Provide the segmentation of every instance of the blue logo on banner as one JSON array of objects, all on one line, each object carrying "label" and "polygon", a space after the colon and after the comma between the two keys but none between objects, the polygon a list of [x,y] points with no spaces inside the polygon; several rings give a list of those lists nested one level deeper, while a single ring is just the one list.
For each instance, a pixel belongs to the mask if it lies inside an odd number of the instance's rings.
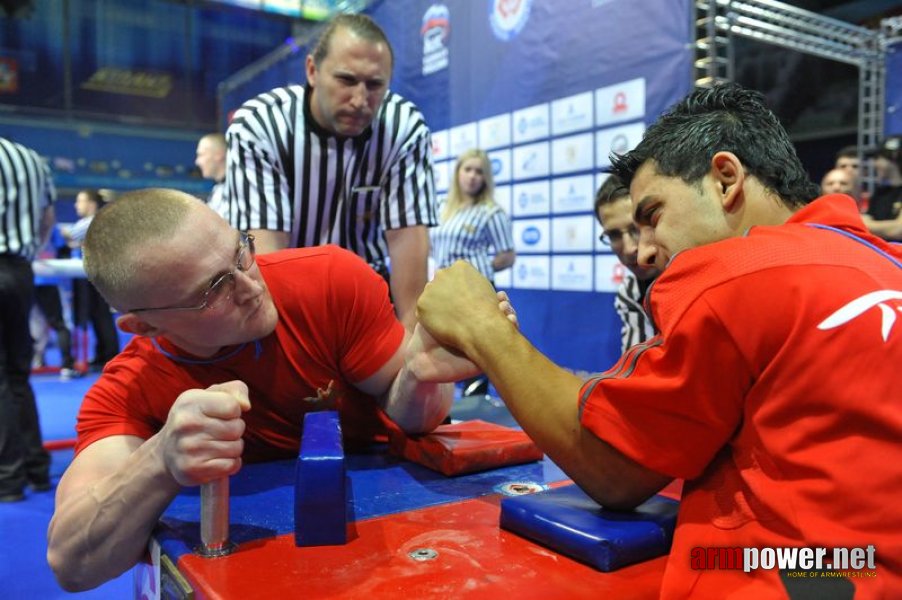
[{"label": "blue logo on banner", "polygon": [[532,0],[490,0],[489,20],[494,36],[503,41],[509,41],[518,35],[525,25],[530,13]]},{"label": "blue logo on banner", "polygon": [[496,176],[500,174],[503,167],[503,164],[501,160],[497,158],[491,158],[490,161],[493,176]]},{"label": "blue logo on banner", "polygon": [[539,229],[535,226],[531,226],[524,229],[522,233],[522,239],[525,244],[530,245],[536,245],[540,241],[541,237],[541,233]]}]

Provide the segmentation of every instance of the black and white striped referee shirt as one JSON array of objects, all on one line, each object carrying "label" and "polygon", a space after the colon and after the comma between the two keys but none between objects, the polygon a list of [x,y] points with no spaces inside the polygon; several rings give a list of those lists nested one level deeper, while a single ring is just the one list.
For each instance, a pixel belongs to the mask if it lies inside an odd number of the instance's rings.
[{"label": "black and white striped referee shirt", "polygon": [[622,322],[621,333],[622,353],[634,345],[647,340],[654,336],[656,332],[652,321],[645,312],[643,305],[644,295],[637,279],[634,274],[625,269],[626,273],[618,289],[614,302],[616,311],[620,317]]},{"label": "black and white striped referee shirt", "polygon": [[494,281],[493,259],[496,253],[509,251],[514,249],[511,221],[502,208],[494,203],[481,203],[462,208],[449,219],[430,231],[432,254],[438,268],[446,268],[461,258],[470,263],[488,279]]},{"label": "black and white striped referee shirt", "polygon": [[33,259],[40,244],[39,233],[45,210],[56,201],[56,192],[48,165],[36,152],[19,144],[0,137],[0,254],[20,256],[29,260]]},{"label": "black and white striped referee shirt", "polygon": [[232,225],[239,229],[263,229],[288,232],[291,246],[302,247],[334,243],[353,251],[376,268],[384,267],[388,252],[383,230],[419,225],[432,226],[436,224],[434,180],[430,133],[422,115],[415,105],[396,94],[388,92],[369,130],[355,138],[340,138],[322,129],[310,114],[308,92],[303,85],[293,85],[272,90],[247,101],[235,114],[226,136],[228,145],[226,182]]}]

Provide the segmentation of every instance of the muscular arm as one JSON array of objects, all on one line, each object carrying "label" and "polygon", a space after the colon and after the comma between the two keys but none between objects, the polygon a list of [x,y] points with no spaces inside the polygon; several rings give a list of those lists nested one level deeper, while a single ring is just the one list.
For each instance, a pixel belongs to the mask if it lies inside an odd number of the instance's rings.
[{"label": "muscular arm", "polygon": [[639,504],[664,486],[670,478],[643,467],[582,427],[578,412],[578,394],[583,382],[580,378],[557,366],[536,350],[498,310],[491,285],[470,265],[460,261],[450,268],[438,272],[434,281],[427,286],[418,303],[419,321],[439,342],[462,352],[487,374],[517,421],[543,451],[595,500],[608,507],[629,508]]},{"label": "muscular arm", "polygon": [[416,319],[415,314],[417,298],[422,291],[427,279],[427,264],[429,252],[429,242],[427,228],[423,226],[413,226],[399,229],[386,230],[385,235],[388,246],[391,263],[390,289],[397,315],[408,331],[413,331]]},{"label": "muscular arm", "polygon": [[246,386],[239,382],[229,382],[201,390],[190,390],[181,394],[174,404],[162,430],[146,441],[133,436],[114,436],[97,441],[80,452],[65,473],[57,489],[56,509],[48,530],[48,561],[62,587],[70,591],[90,589],[120,574],[135,564],[144,552],[153,528],[165,508],[183,485],[196,485],[233,474],[240,468],[244,423],[240,416],[249,406]]},{"label": "muscular arm", "polygon": [[[449,363],[447,369],[442,372],[432,369],[433,378],[427,377],[427,367],[420,366],[431,360],[425,356],[429,351],[429,339],[423,337],[424,333],[417,327],[413,334],[406,332],[403,343],[389,361],[379,369],[376,374],[354,385],[365,392],[381,398],[381,404],[387,415],[403,430],[409,434],[425,433],[434,430],[444,419],[450,410],[453,399],[453,384],[440,382],[436,378],[450,382],[473,371],[475,367],[465,359],[458,357],[458,364]],[[437,348],[433,341],[431,349],[436,352]]]},{"label": "muscular arm", "polygon": [[80,591],[92,588],[117,576],[135,564],[143,553],[155,524],[165,508],[181,488],[165,468],[161,455],[161,441],[159,435],[146,441],[132,436],[115,436],[98,441],[81,452],[73,461],[65,473],[57,489],[56,509],[48,530],[48,561],[62,587],[69,591]]}]

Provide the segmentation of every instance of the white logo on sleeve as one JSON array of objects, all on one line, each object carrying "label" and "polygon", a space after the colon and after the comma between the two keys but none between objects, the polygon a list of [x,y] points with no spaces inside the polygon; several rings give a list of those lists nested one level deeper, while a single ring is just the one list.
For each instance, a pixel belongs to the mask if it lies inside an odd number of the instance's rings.
[{"label": "white logo on sleeve", "polygon": [[895,310],[902,312],[902,306],[891,307],[888,301],[894,300],[902,300],[902,291],[888,290],[881,290],[866,294],[848,303],[821,322],[817,328],[821,330],[829,330],[843,325],[868,311],[874,307],[878,307],[882,313],[881,332],[883,341],[886,342],[897,318]]}]

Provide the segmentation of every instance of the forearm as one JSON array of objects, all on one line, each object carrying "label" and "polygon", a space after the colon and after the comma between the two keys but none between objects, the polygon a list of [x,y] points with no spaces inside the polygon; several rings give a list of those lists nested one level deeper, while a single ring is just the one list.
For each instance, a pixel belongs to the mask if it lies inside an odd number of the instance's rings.
[{"label": "forearm", "polygon": [[494,256],[492,264],[493,268],[496,272],[504,270],[512,266],[515,260],[515,251],[507,251],[505,252],[499,252]]},{"label": "forearm", "polygon": [[583,380],[553,363],[532,346],[508,320],[500,316],[480,325],[480,333],[464,351],[489,377],[513,416],[524,430],[562,470],[599,503],[614,508],[630,508],[643,501],[664,486],[668,479],[637,464],[583,427],[579,420],[578,399]]},{"label": "forearm", "polygon": [[129,456],[124,464],[109,475],[71,493],[66,498],[66,479],[62,480],[57,497],[57,508],[48,531],[48,561],[62,587],[70,592],[89,589],[117,576],[133,566],[143,555],[152,531],[162,513],[181,488],[165,469],[157,437],[150,439]]},{"label": "forearm", "polygon": [[391,230],[385,233],[391,260],[390,287],[392,297],[398,317],[408,331],[412,331],[416,322],[416,302],[427,281],[429,245],[428,233],[424,226],[414,226],[401,229]]},{"label": "forearm", "polygon": [[902,220],[897,219],[891,220],[868,220],[866,223],[873,234],[890,241],[897,241],[902,240]]},{"label": "forearm", "polygon": [[453,400],[453,384],[428,382],[419,381],[406,364],[395,379],[387,395],[384,407],[386,413],[405,433],[412,434],[428,433],[440,425],[450,411]]}]

